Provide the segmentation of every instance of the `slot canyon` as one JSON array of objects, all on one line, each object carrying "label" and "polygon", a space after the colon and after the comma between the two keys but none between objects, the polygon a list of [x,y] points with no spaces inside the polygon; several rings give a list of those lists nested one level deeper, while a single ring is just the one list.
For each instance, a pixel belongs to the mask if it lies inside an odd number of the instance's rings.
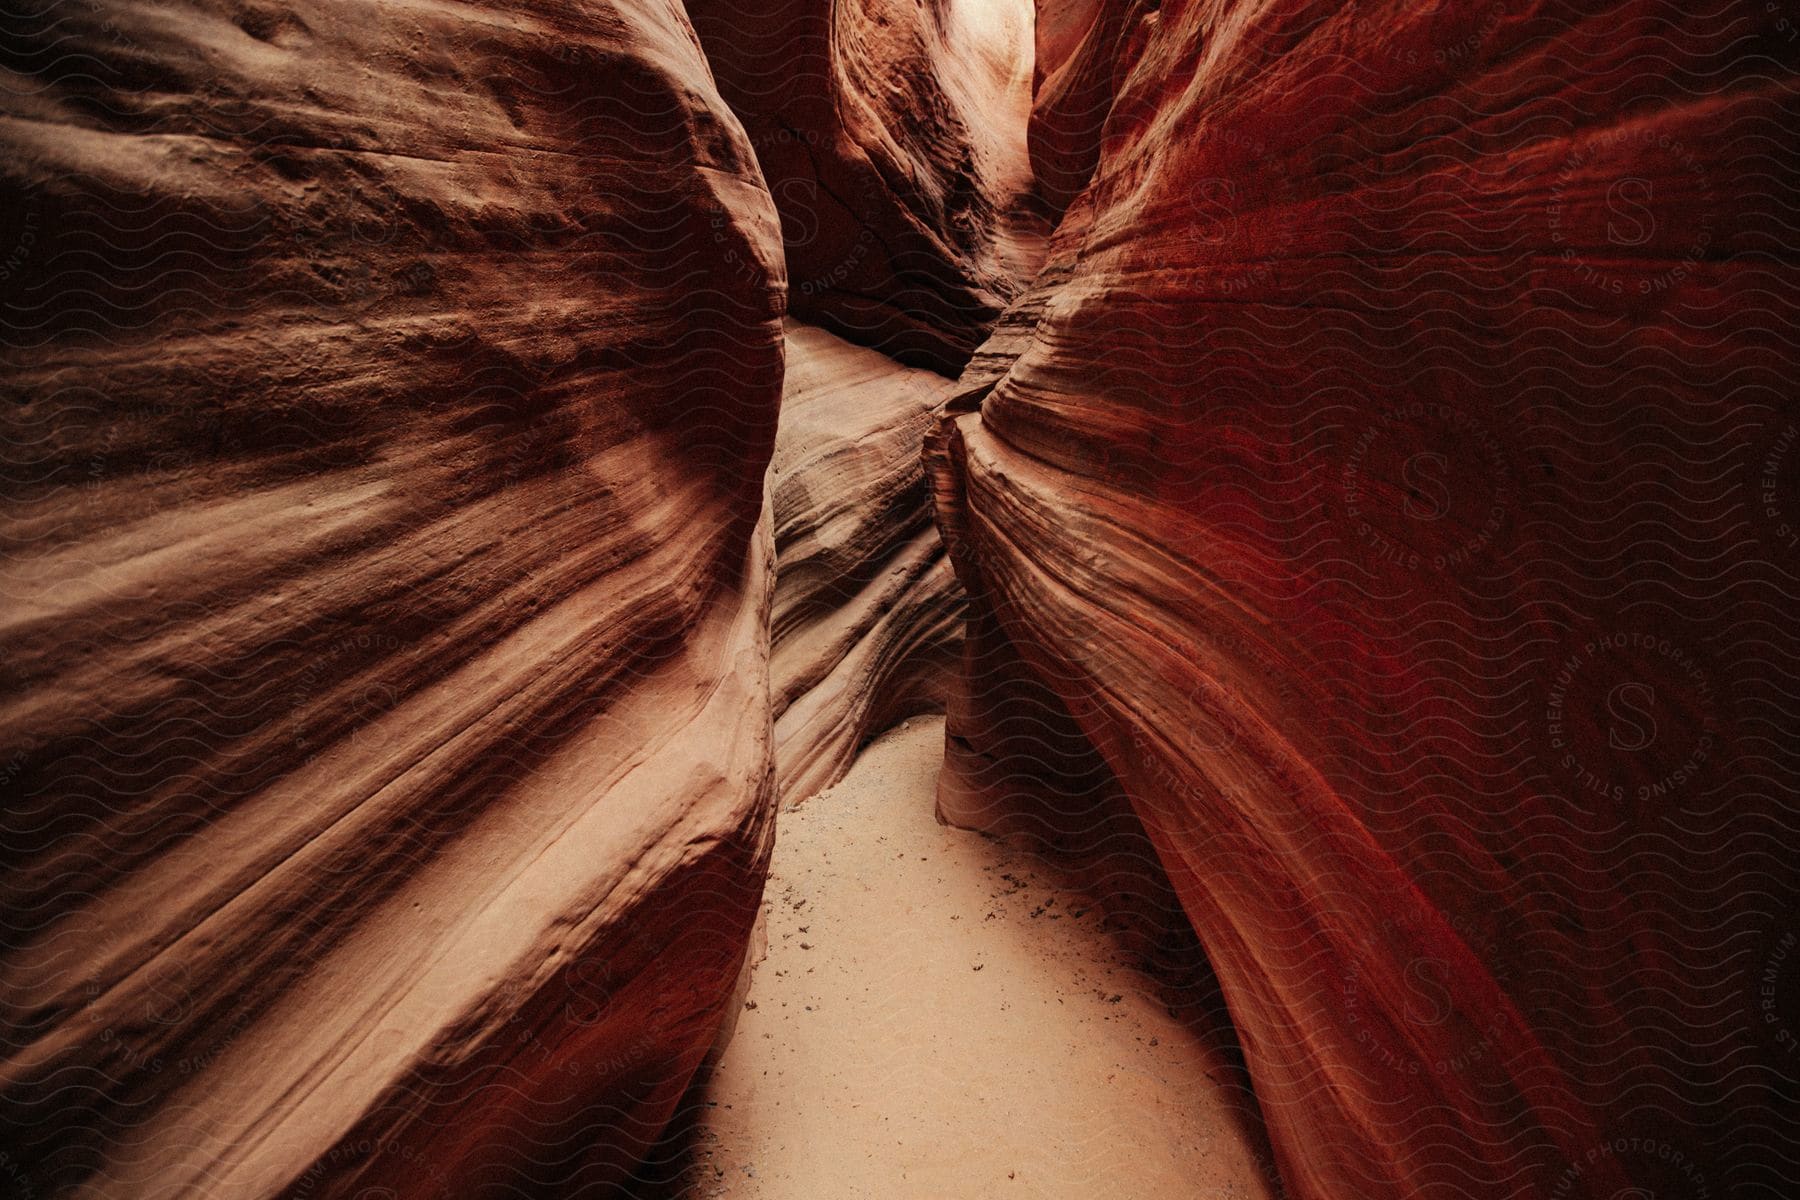
[{"label": "slot canyon", "polygon": [[1774,0],[8,0],[0,33],[0,1198],[1185,1198],[1272,1200],[1792,1200],[1800,1186],[1800,5]]}]

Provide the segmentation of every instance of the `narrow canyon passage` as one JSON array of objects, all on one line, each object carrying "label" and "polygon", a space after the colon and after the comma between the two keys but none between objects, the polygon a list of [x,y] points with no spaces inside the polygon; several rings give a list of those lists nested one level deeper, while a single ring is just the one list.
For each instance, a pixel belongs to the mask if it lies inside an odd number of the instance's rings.
[{"label": "narrow canyon passage", "polygon": [[1792,3],[1659,0],[606,0],[380,5],[339,0],[19,0],[0,25],[0,1200],[648,1200],[679,1169],[682,1198],[1271,1197],[1296,1200],[1794,1200],[1800,1193],[1800,423],[1800,40]]},{"label": "narrow canyon passage", "polygon": [[1104,914],[1051,861],[933,820],[933,792],[943,753],[943,717],[914,718],[875,741],[838,785],[782,813],[764,907],[768,942],[731,1041],[696,1102],[700,1107],[685,1195],[750,1198],[1007,1196],[1036,1197],[1267,1197],[1266,1167],[1244,1135],[1220,1050],[1179,994],[1140,971],[1106,927]]}]

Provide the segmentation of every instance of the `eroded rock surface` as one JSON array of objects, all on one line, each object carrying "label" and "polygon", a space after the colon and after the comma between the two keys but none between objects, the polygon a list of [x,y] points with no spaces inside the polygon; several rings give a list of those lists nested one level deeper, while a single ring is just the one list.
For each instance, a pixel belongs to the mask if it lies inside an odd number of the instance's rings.
[{"label": "eroded rock surface", "polygon": [[1030,175],[1024,133],[1031,92],[1032,15],[1029,0],[788,0],[749,6],[737,0],[689,0],[688,5],[724,96],[745,123],[781,214],[794,314],[911,364],[955,372],[980,343],[1034,264],[1034,224],[1024,202]]},{"label": "eroded rock surface", "polygon": [[[1118,65],[1089,184],[1071,203],[1044,270],[973,364],[933,456],[941,524],[988,633],[951,721],[953,767],[939,804],[969,824],[1025,818],[979,789],[1016,765],[1074,772],[1058,795],[1104,794],[1107,773],[1066,738],[1040,752],[1006,747],[1022,705],[1065,710],[1135,807],[1220,976],[1291,1196],[1780,1196],[1792,1169],[1791,1034],[1778,1011],[1795,902],[1797,593],[1792,554],[1796,290],[1785,247],[1795,227],[1795,75],[1781,17],[1762,6],[1406,4],[1211,3],[1096,20],[1039,91],[1082,62]],[[1053,693],[1054,706],[1006,677],[1010,660]]]},{"label": "eroded rock surface", "polygon": [[937,534],[921,461],[921,444],[955,385],[933,372],[902,367],[880,353],[852,345],[819,328],[791,322],[787,332],[787,365],[781,424],[769,482],[779,570],[773,606],[772,692],[778,777],[784,799],[797,801],[837,781],[867,738],[917,711],[942,711],[960,650],[962,595]]},{"label": "eroded rock surface", "polygon": [[[1214,960],[1290,1196],[1781,1197],[1790,1182],[1796,999],[1796,489],[1793,21],[1764,3],[1125,3],[948,0],[742,5],[668,2],[461,8],[188,1],[47,7],[7,18],[0,156],[0,422],[1,756],[0,1185],[92,1195],[555,1195],[611,1183],[656,1135],[732,1002],[767,858],[775,789],[798,798],[837,777],[868,733],[938,701],[957,660],[942,814],[1079,856],[1153,942],[1175,899]],[[1041,273],[1033,221],[1062,217]]]},{"label": "eroded rock surface", "polygon": [[1154,1],[1104,2],[1097,0],[1044,0],[1039,5],[1036,42],[1036,84],[1028,129],[1028,154],[1033,172],[1033,191],[1044,210],[1059,217],[1088,182],[1094,170],[1110,113],[1130,60],[1124,35],[1157,10]]},{"label": "eroded rock surface", "polygon": [[155,1196],[559,1194],[613,1179],[658,1130],[715,1031],[737,975],[768,854],[773,803],[767,687],[770,533],[759,517],[779,398],[782,271],[777,221],[744,132],[720,101],[678,6],[538,3],[509,8],[196,3],[56,6],[9,20],[0,162],[6,195],[3,632],[4,934],[0,942],[0,1110],[9,1194]]}]

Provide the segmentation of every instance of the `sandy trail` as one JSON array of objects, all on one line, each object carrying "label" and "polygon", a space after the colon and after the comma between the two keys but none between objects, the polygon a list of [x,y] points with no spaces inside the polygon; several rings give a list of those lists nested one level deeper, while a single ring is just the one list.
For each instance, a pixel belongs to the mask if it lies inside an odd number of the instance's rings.
[{"label": "sandy trail", "polygon": [[769,941],[733,1039],[703,1093],[686,1194],[772,1200],[1021,1197],[1268,1197],[1267,1166],[1239,1131],[1219,1052],[1171,1015],[1157,984],[1128,964],[1081,894],[1057,885],[1055,871],[1033,855],[934,822],[932,797],[943,744],[943,718],[918,718],[877,740],[838,786],[783,814],[765,906]]}]

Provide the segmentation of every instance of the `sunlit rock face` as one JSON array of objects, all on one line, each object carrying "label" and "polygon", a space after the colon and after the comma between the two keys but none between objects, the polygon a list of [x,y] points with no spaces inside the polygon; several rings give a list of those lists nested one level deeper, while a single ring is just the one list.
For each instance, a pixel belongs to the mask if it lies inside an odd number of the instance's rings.
[{"label": "sunlit rock face", "polygon": [[715,1032],[740,965],[767,858],[773,799],[767,672],[771,534],[760,515],[779,402],[782,274],[778,224],[746,135],[720,101],[681,9],[671,4],[429,8],[313,2],[276,6],[209,3],[58,5],[9,24],[0,161],[6,207],[3,638],[4,932],[0,947],[0,1097],[9,1195],[558,1195],[614,1179],[660,1127]]},{"label": "sunlit rock face", "polygon": [[966,361],[1029,271],[1031,220],[1020,204],[1030,181],[1024,134],[1030,100],[1033,23],[1029,0],[855,0],[845,3],[803,0],[748,6],[734,0],[691,0],[687,3],[724,97],[744,122],[781,214],[794,313],[856,342],[878,348],[905,363],[953,371]]},{"label": "sunlit rock face", "polygon": [[[961,823],[1020,825],[1028,786],[981,792],[1015,766],[1103,812],[1109,771],[1136,811],[1220,976],[1290,1196],[1357,1196],[1781,1196],[1791,1173],[1792,951],[1799,586],[1794,574],[1795,287],[1782,250],[1795,228],[1794,79],[1785,18],[1759,4],[1614,6],[1215,3],[1100,13],[1039,84],[1039,114],[1081,63],[1117,65],[1103,127],[1042,274],[974,360],[931,451],[940,525],[970,594],[973,669],[950,713],[951,757],[939,807]],[[1073,720],[1042,752],[1013,745],[1021,704]]]},{"label": "sunlit rock face", "polygon": [[785,386],[780,430],[769,479],[778,568],[772,619],[772,698],[778,779],[784,800],[798,801],[841,778],[866,738],[919,711],[942,711],[960,651],[962,594],[940,542],[922,469],[921,446],[955,384],[932,372],[908,367],[814,327],[793,323],[787,329]]}]

